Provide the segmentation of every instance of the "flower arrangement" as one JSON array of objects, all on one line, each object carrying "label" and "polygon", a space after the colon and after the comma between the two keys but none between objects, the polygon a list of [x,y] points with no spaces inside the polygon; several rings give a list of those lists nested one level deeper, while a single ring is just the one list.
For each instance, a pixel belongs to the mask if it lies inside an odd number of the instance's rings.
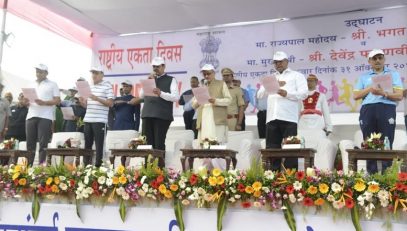
[{"label": "flower arrangement", "polygon": [[206,138],[204,139],[200,142],[200,145],[203,150],[204,149],[209,149],[211,145],[219,145],[219,143],[216,139]]},{"label": "flower arrangement", "polygon": [[58,148],[79,148],[81,143],[79,139],[74,138],[70,138],[68,139],[61,145],[57,145]]},{"label": "flower arrangement", "polygon": [[372,133],[369,138],[361,143],[361,148],[364,149],[382,150],[384,150],[384,143],[382,139],[381,138],[382,134],[380,133]]},{"label": "flower arrangement", "polygon": [[295,217],[291,206],[314,207],[318,209],[327,208],[350,215],[357,231],[362,230],[359,221],[359,214],[363,215],[366,219],[370,219],[385,212],[389,215],[407,214],[407,172],[398,172],[400,164],[396,162],[388,169],[384,175],[370,175],[351,171],[347,174],[341,171],[325,172],[310,168],[305,171],[287,170],[280,172],[265,171],[260,167],[252,167],[246,171],[236,170],[222,171],[216,168],[210,171],[204,168],[193,171],[187,171],[182,173],[169,169],[160,169],[155,161],[142,168],[136,169],[119,166],[114,168],[109,163],[98,168],[90,165],[83,167],[73,168],[67,165],[28,167],[24,165],[15,165],[0,167],[0,187],[1,197],[6,198],[20,197],[33,198],[33,218],[38,217],[39,209],[39,198],[52,199],[57,196],[76,201],[76,205],[80,206],[82,200],[87,200],[91,202],[98,201],[102,203],[118,203],[121,219],[125,220],[127,207],[148,200],[159,201],[172,201],[174,205],[174,211],[181,231],[186,229],[183,220],[183,208],[187,206],[205,207],[212,206],[218,206],[217,230],[222,230],[222,219],[229,205],[236,205],[245,208],[255,207],[269,210],[282,211],[291,230],[295,230]]},{"label": "flower arrangement", "polygon": [[132,140],[131,139],[128,145],[129,149],[137,149],[138,144],[139,145],[143,145],[147,144],[146,136],[141,136],[134,138]]},{"label": "flower arrangement", "polygon": [[298,136],[290,136],[283,139],[283,144],[301,144],[301,138]]},{"label": "flower arrangement", "polygon": [[18,142],[19,141],[13,138],[12,138],[8,140],[4,140],[4,141],[0,143],[0,150],[7,150],[16,149],[16,145]]}]

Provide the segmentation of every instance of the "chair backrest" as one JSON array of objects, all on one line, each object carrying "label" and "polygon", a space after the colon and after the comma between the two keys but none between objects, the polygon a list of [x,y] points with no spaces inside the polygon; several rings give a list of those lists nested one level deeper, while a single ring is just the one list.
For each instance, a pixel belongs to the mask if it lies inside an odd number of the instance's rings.
[{"label": "chair backrest", "polygon": [[115,131],[109,130],[106,135],[106,148],[107,150],[114,149],[123,149],[128,148],[128,145],[131,139],[135,138],[139,136],[138,132],[134,130],[119,130]]},{"label": "chair backrest", "polygon": [[77,139],[80,140],[80,147],[83,148],[84,146],[85,141],[84,140],[84,134],[80,132],[56,132],[58,133],[53,133],[51,143],[49,143],[48,147],[53,148],[57,148],[59,144],[60,145],[62,145],[66,142],[65,141],[71,138]]},{"label": "chair backrest", "polygon": [[407,135],[405,130],[397,129],[396,128],[393,144],[393,149],[396,150],[407,150]]},{"label": "chair backrest", "polygon": [[228,132],[227,143],[227,148],[230,149],[237,151],[239,151],[241,142],[244,139],[254,140],[254,136],[252,131],[230,131]]},{"label": "chair backrest", "polygon": [[360,148],[361,147],[361,143],[362,143],[364,139],[363,138],[363,134],[361,130],[357,130],[354,134],[354,139],[353,137],[354,145]]}]

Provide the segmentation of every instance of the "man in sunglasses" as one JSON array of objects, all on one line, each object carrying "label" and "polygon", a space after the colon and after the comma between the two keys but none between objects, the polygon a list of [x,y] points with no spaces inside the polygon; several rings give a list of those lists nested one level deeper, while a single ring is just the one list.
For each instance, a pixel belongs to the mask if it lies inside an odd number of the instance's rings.
[{"label": "man in sunglasses", "polygon": [[[388,137],[391,149],[394,138],[396,119],[396,108],[397,102],[403,99],[403,86],[401,81],[400,74],[385,67],[385,58],[383,50],[379,49],[373,49],[368,55],[368,62],[371,66],[371,70],[368,72],[360,76],[357,84],[354,89],[354,99],[357,100],[362,99],[362,105],[360,112],[359,121],[364,140],[366,140],[373,132],[382,134],[382,139]],[[391,77],[392,85],[393,89],[389,91],[373,84],[375,78],[386,75]],[[367,171],[370,173],[374,173],[378,171],[377,165],[377,161],[367,160]],[[382,168],[383,171],[391,165],[391,161],[382,161]]]}]

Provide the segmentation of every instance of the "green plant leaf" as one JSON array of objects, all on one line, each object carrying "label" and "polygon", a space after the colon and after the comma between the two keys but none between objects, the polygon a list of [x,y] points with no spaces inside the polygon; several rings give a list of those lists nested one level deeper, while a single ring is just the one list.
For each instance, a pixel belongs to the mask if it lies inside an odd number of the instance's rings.
[{"label": "green plant leaf", "polygon": [[78,199],[75,199],[76,211],[76,213],[79,219],[82,221],[80,214],[80,204]]},{"label": "green plant leaf", "polygon": [[358,210],[358,206],[355,204],[353,208],[351,210],[351,214],[352,222],[355,228],[355,231],[362,231],[362,229],[360,223],[360,219]]},{"label": "green plant leaf", "polygon": [[34,192],[34,196],[32,204],[32,216],[34,220],[34,222],[35,224],[39,216],[40,208],[40,204],[38,196],[36,192]]},{"label": "green plant leaf", "polygon": [[126,214],[126,206],[124,202],[123,198],[120,199],[120,204],[119,208],[120,216],[122,221],[125,222]]},{"label": "green plant leaf", "polygon": [[296,223],[294,215],[290,205],[288,201],[286,200],[283,201],[283,207],[284,205],[285,209],[283,209],[284,216],[289,227],[291,231],[296,231]]},{"label": "green plant leaf", "polygon": [[221,231],[222,229],[222,224],[223,218],[227,208],[227,196],[224,194],[223,194],[220,199],[218,203],[217,212],[217,231]]},{"label": "green plant leaf", "polygon": [[176,218],[178,225],[180,231],[184,231],[185,229],[183,217],[183,209],[182,204],[180,200],[176,198],[174,198],[174,210]]}]

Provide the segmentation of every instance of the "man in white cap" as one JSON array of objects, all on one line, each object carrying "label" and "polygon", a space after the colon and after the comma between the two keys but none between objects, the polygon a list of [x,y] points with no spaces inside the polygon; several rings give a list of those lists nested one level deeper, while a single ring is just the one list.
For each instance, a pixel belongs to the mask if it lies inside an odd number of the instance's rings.
[{"label": "man in white cap", "polygon": [[[104,141],[106,129],[106,125],[108,121],[108,116],[109,108],[113,106],[113,92],[112,85],[107,81],[103,80],[104,74],[102,67],[92,67],[90,71],[92,74],[93,85],[91,85],[91,95],[86,100],[82,97],[79,98],[81,105],[86,108],[86,113],[84,119],[85,149],[92,149],[93,143],[95,143],[96,151],[96,155],[95,166],[100,167],[102,163]],[[91,164],[89,158],[84,158],[84,165]]]},{"label": "man in white cap", "polygon": [[[397,102],[403,99],[403,85],[399,73],[391,70],[385,67],[385,58],[383,50],[379,49],[373,49],[368,55],[368,62],[371,66],[371,71],[361,75],[354,89],[354,99],[357,100],[362,99],[362,106],[360,110],[359,122],[363,137],[366,140],[373,132],[382,134],[382,139],[388,137],[391,149],[394,138],[396,119],[396,110]],[[384,75],[392,76],[391,78],[393,89],[389,91],[385,91],[384,89],[372,85],[373,80],[371,79]],[[377,161],[367,160],[367,171],[370,173],[374,173],[378,171],[377,166]],[[382,171],[391,165],[391,161],[382,161]]]},{"label": "man in white cap", "polygon": [[122,96],[118,97],[114,100],[114,106],[113,108],[115,113],[115,117],[113,125],[113,130],[134,130],[139,131],[140,117],[140,104],[132,104],[128,103],[135,97],[131,94],[132,87],[133,85],[130,80],[126,80],[121,83],[122,84],[123,94]]},{"label": "man in white cap", "polygon": [[207,84],[205,84],[208,88],[210,98],[207,103],[203,105],[199,105],[196,99],[193,99],[193,107],[197,109],[197,119],[198,139],[200,142],[205,139],[217,139],[218,142],[226,142],[227,140],[228,123],[227,122],[227,108],[232,100],[232,98],[225,82],[220,80],[215,80],[215,68],[210,64],[206,64],[201,68],[201,72]]},{"label": "man in white cap", "polygon": [[[161,57],[156,57],[152,60],[153,74],[148,77],[151,79],[155,79],[156,87],[152,92],[157,96],[144,96],[143,92],[141,92],[141,96],[144,100],[144,104],[141,116],[142,118],[142,134],[146,136],[147,142],[148,144],[153,146],[154,149],[165,150],[165,143],[166,135],[170,125],[173,120],[173,103],[179,100],[178,85],[176,79],[165,72],[166,65],[164,59]],[[132,103],[136,101],[133,100]]]},{"label": "man in white cap", "polygon": [[39,163],[42,164],[46,162],[46,153],[45,149],[50,141],[52,134],[52,125],[55,118],[54,112],[55,110],[55,106],[60,103],[60,94],[58,86],[55,82],[51,81],[47,78],[48,74],[48,70],[47,66],[43,64],[35,65],[37,79],[35,87],[38,98],[34,101],[36,103],[30,102],[28,112],[26,119],[26,127],[27,149],[31,155],[28,161],[28,165],[33,165],[37,141],[39,142]]},{"label": "man in white cap", "polygon": [[[280,84],[280,88],[276,94],[269,94],[267,103],[266,148],[281,148],[281,144],[284,138],[297,135],[297,125],[299,118],[299,106],[302,100],[307,97],[308,89],[306,80],[304,75],[296,71],[291,70],[288,66],[288,57],[286,53],[281,51],[276,51],[273,56],[273,61],[276,71],[275,75]],[[288,168],[298,168],[298,162],[297,158],[286,158],[284,166]],[[281,159],[273,162],[272,170],[280,170]],[[261,86],[257,94],[258,98],[262,98],[266,93],[264,86]]]}]

